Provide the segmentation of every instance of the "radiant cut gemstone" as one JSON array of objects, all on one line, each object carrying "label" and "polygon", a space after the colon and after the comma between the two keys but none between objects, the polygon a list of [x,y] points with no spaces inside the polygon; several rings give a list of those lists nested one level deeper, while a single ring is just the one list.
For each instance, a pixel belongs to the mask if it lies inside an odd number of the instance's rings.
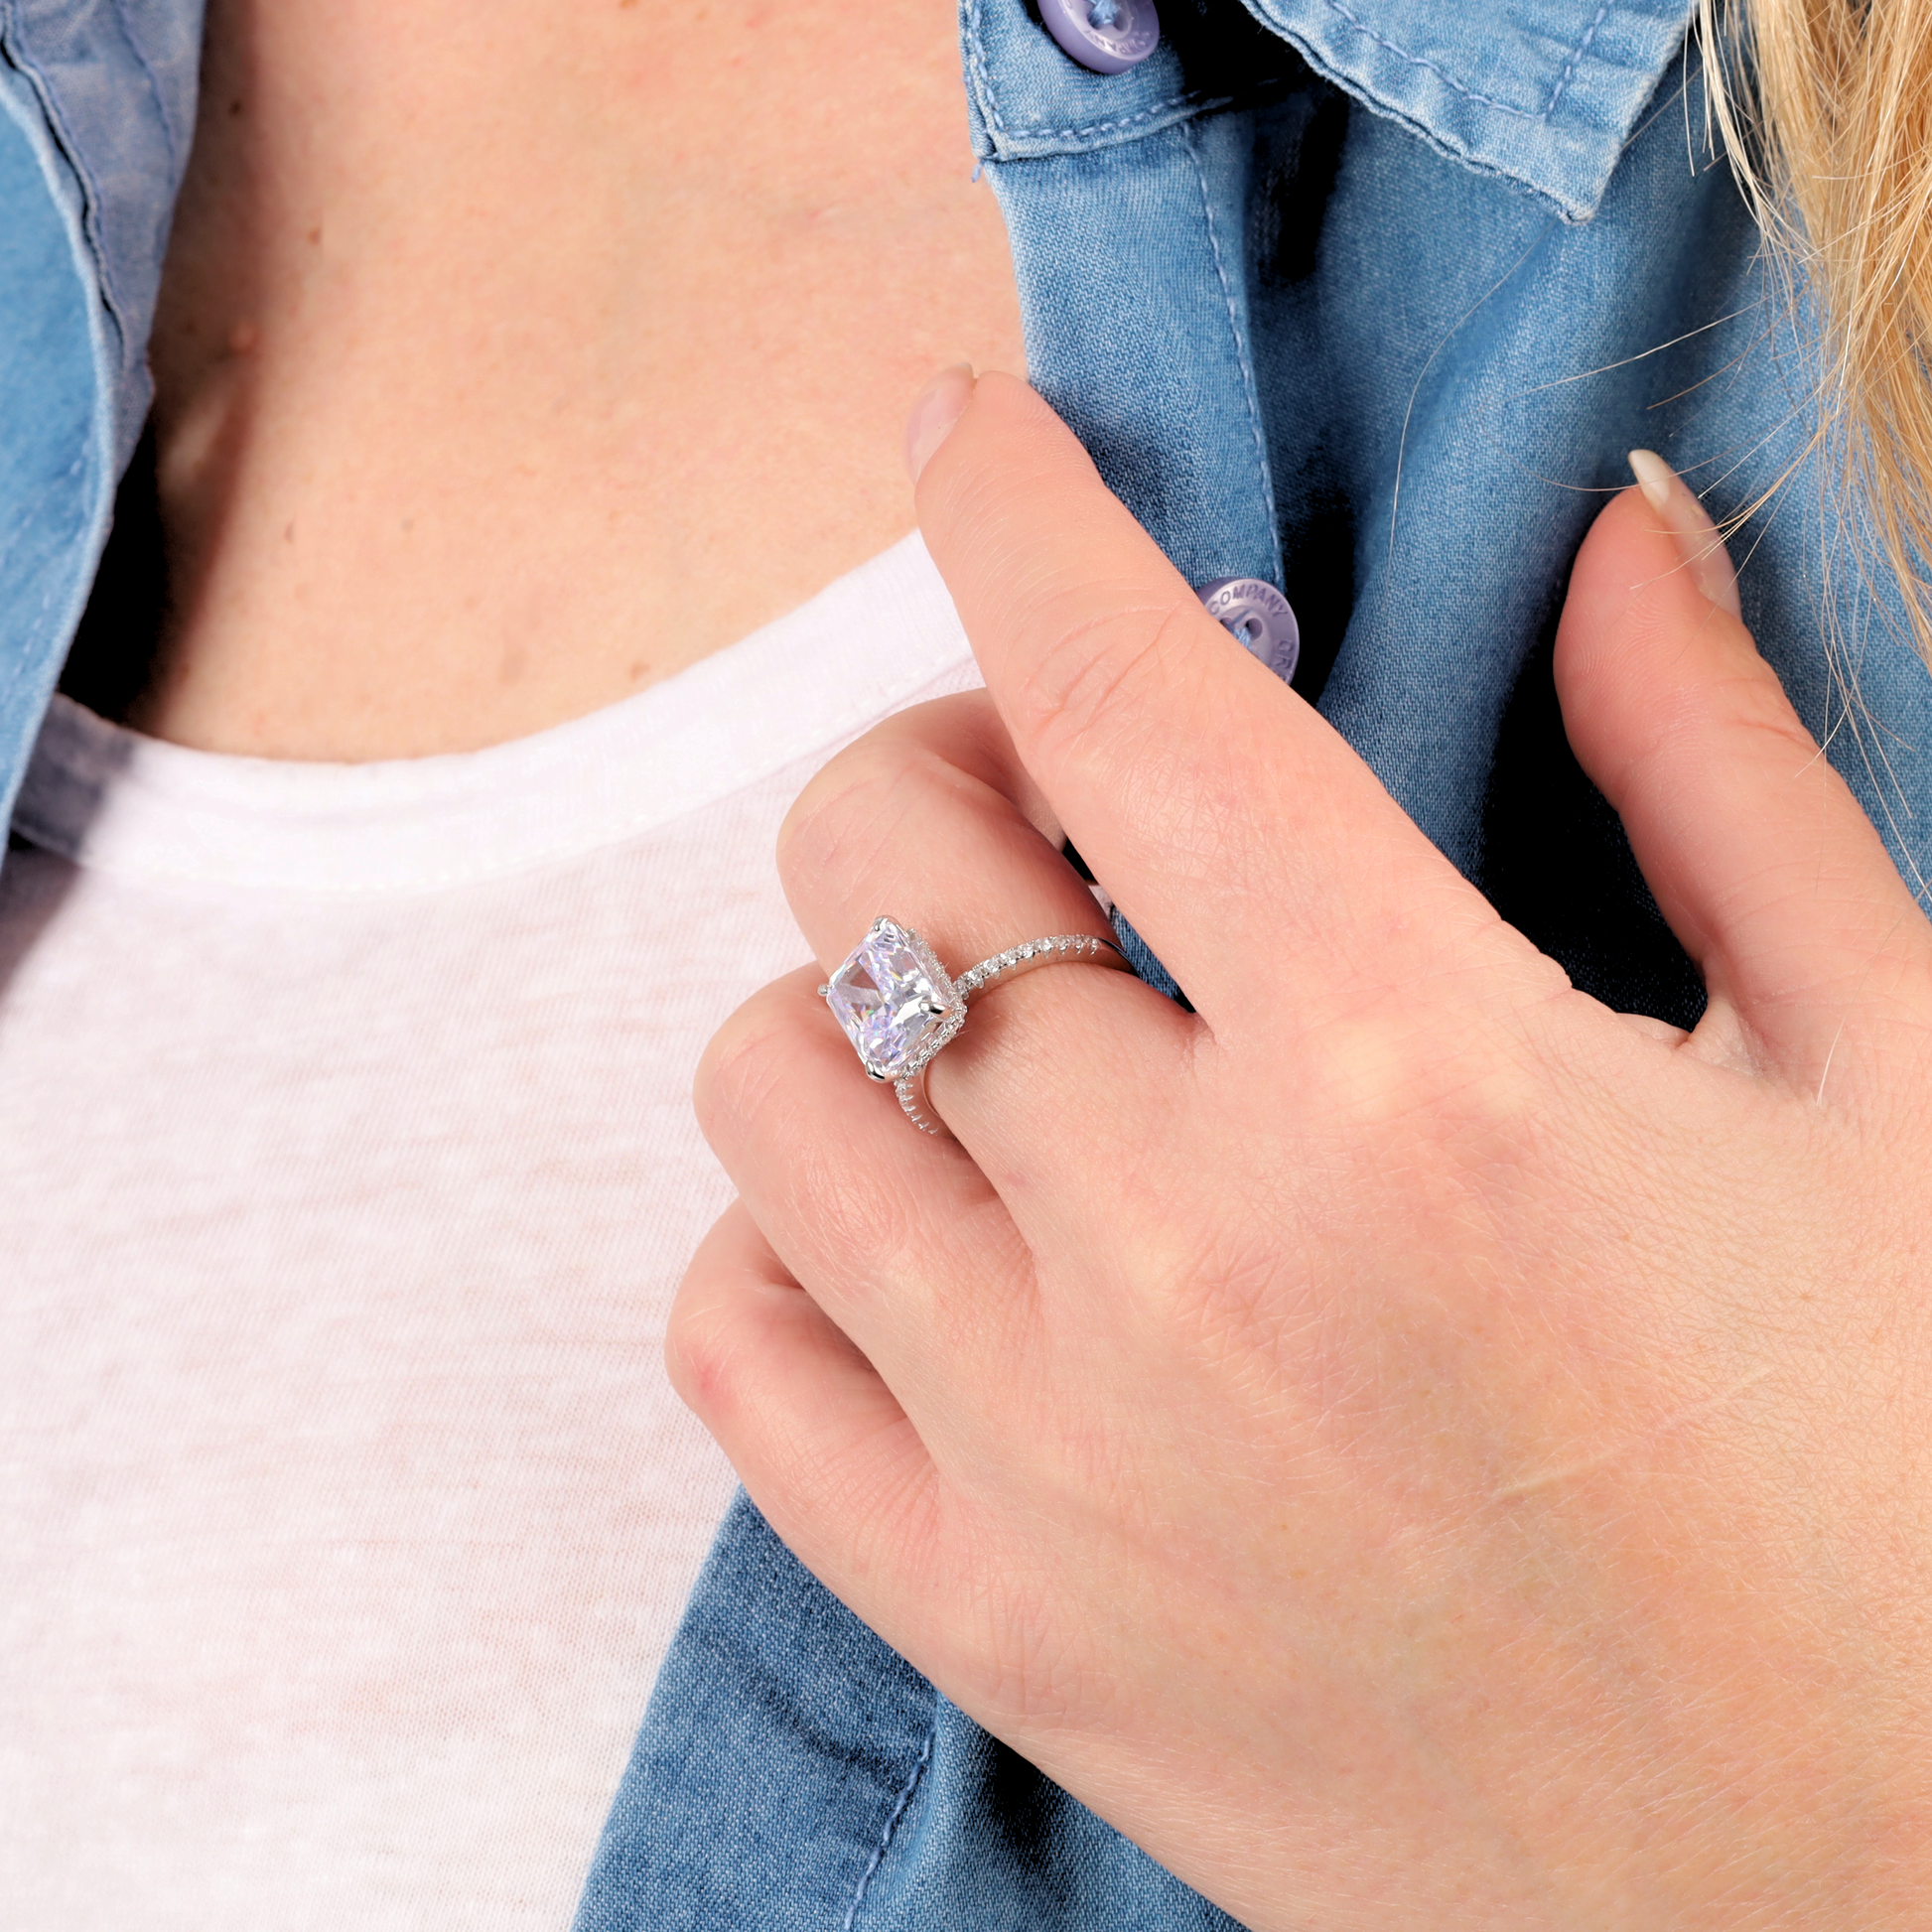
[{"label": "radiant cut gemstone", "polygon": [[914,1062],[931,1033],[962,1005],[954,986],[924,942],[916,934],[882,917],[833,976],[825,990],[825,998],[873,1077],[893,1080]]}]

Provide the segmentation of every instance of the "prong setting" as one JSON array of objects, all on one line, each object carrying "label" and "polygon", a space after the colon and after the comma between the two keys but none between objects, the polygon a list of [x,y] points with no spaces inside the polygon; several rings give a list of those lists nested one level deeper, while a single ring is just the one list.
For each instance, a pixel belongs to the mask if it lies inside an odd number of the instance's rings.
[{"label": "prong setting", "polygon": [[882,915],[828,983],[818,988],[853,1044],[870,1080],[893,1084],[902,1110],[913,1125],[931,1136],[950,1138],[933,1115],[925,1096],[925,1069],[965,1026],[969,1000],[996,982],[1047,964],[1082,960],[1131,971],[1117,944],[1088,934],[1053,935],[1029,941],[980,962],[953,979],[917,932]]}]

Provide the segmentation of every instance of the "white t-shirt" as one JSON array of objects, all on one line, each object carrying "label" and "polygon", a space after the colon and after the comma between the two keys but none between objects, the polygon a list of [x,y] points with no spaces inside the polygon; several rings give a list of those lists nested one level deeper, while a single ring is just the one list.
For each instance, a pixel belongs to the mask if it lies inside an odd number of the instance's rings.
[{"label": "white t-shirt", "polygon": [[670,1633],[732,1487],[725,1459],[670,1392],[660,1358],[666,1311],[690,1250],[731,1194],[691,1120],[688,1082],[706,1036],[758,985],[809,958],[778,891],[772,838],[790,798],[833,750],[897,708],[978,682],[951,601],[915,536],[741,643],[608,711],[479,754],[344,767],[221,758],[149,742],[57,703],[23,793],[0,897],[0,1916],[25,1932],[564,1931]]}]

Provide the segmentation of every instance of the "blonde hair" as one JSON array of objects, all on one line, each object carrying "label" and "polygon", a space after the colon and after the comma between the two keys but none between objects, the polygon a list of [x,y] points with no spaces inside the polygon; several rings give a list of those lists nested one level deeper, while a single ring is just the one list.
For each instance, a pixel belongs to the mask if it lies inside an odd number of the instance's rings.
[{"label": "blonde hair", "polygon": [[[1877,562],[1895,573],[1917,648],[1932,662],[1932,587],[1923,575],[1932,553],[1932,380],[1927,365],[1928,326],[1932,324],[1932,3],[1909,0],[1696,0],[1714,123],[1791,295],[1804,290],[1821,325],[1815,421],[1807,449],[1825,448],[1852,510],[1836,518],[1862,568]],[[1863,523],[1859,533],[1844,527],[1849,513]]]}]

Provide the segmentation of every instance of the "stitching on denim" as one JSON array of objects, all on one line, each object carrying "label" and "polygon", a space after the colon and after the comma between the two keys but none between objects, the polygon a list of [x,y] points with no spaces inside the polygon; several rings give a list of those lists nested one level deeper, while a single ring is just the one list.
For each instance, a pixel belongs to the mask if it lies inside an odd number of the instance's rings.
[{"label": "stitching on denim", "polygon": [[1202,111],[1209,111],[1230,104],[1235,96],[1206,97],[1193,92],[1183,92],[1163,99],[1133,115],[1079,126],[1055,127],[1040,125],[1013,128],[1002,127],[1001,131],[1015,137],[1081,138],[1133,126],[1176,107],[1192,106]]},{"label": "stitching on denim", "polygon": [[[1172,95],[1130,116],[1077,126],[1033,125],[1009,127],[1000,113],[982,37],[980,0],[966,0],[966,26],[969,62],[976,75],[988,120],[996,133],[1014,138],[1081,139],[1125,129],[1174,109],[1190,106],[1204,113],[1231,104],[1234,95],[1207,97],[1188,91]],[[1528,110],[1465,85],[1436,62],[1416,54],[1370,27],[1339,0],[1323,0],[1323,4],[1351,29],[1409,66],[1429,71],[1460,96],[1514,118],[1540,122],[1550,120],[1615,0],[1603,0],[1569,56],[1543,108]]]},{"label": "stitching on denim", "polygon": [[981,16],[980,0],[967,0],[965,11],[965,30],[968,47],[968,62],[977,77],[979,93],[989,120],[996,132],[1005,132],[992,86],[980,26]]},{"label": "stitching on denim", "polygon": [[928,1731],[923,1748],[884,1827],[880,1843],[859,1881],[852,1900],[841,1926],[841,1932],[852,1932],[858,1912],[867,1892],[871,1880],[889,1848],[900,1819],[923,1773],[932,1751],[936,1727],[936,1718],[934,1728]]},{"label": "stitching on denim", "polygon": [[1324,0],[1324,4],[1353,30],[1411,66],[1428,70],[1460,95],[1515,118],[1547,122],[1560,102],[1581,61],[1587,52],[1614,0],[1601,0],[1596,13],[1571,53],[1545,105],[1538,111],[1528,110],[1485,94],[1458,81],[1439,64],[1414,53],[1372,29],[1338,0]]},{"label": "stitching on denim", "polygon": [[[988,122],[996,134],[1010,139],[1049,139],[1078,140],[1132,128],[1177,109],[1212,112],[1231,105],[1241,96],[1233,93],[1205,94],[1197,90],[1183,90],[1155,102],[1133,114],[1080,125],[1053,126],[1045,124],[1008,125],[1000,111],[982,30],[982,0],[963,0],[962,19],[967,65],[975,83],[974,90]],[[1285,84],[1283,77],[1271,76],[1256,84],[1249,92],[1257,99]]]},{"label": "stitching on denim", "polygon": [[1532,120],[1547,117],[1548,107],[1539,114],[1486,95],[1458,81],[1437,63],[1415,54],[1369,27],[1337,0],[1324,0],[1324,4],[1355,31],[1391,53],[1406,64],[1432,72],[1454,91],[1470,99],[1517,118]]},{"label": "stitching on denim", "polygon": [[1544,110],[1545,120],[1553,113],[1565,90],[1580,61],[1589,48],[1598,29],[1609,11],[1612,0],[1602,1],[1581,40],[1563,69],[1555,88]]},{"label": "stitching on denim", "polygon": [[1240,372],[1270,535],[1275,582],[1282,579],[1279,526],[1252,366],[1233,292],[1219,244],[1209,189],[1193,129],[1183,133],[1182,139],[1196,175],[1211,255],[1221,287]]},{"label": "stitching on denim", "polygon": [[168,150],[171,174],[179,176],[181,163],[176,134],[159,78],[133,29],[126,0],[114,0],[115,11],[128,46],[147,80]]},{"label": "stitching on denim", "polygon": [[997,134],[1012,138],[1081,139],[1129,128],[1176,108],[1192,106],[1204,112],[1230,104],[1234,96],[1205,96],[1190,90],[1172,95],[1133,114],[1088,124],[1056,127],[1043,124],[1009,126],[1000,112],[983,39],[981,0],[966,0],[964,20],[968,64],[976,78],[978,91],[989,123]]}]

